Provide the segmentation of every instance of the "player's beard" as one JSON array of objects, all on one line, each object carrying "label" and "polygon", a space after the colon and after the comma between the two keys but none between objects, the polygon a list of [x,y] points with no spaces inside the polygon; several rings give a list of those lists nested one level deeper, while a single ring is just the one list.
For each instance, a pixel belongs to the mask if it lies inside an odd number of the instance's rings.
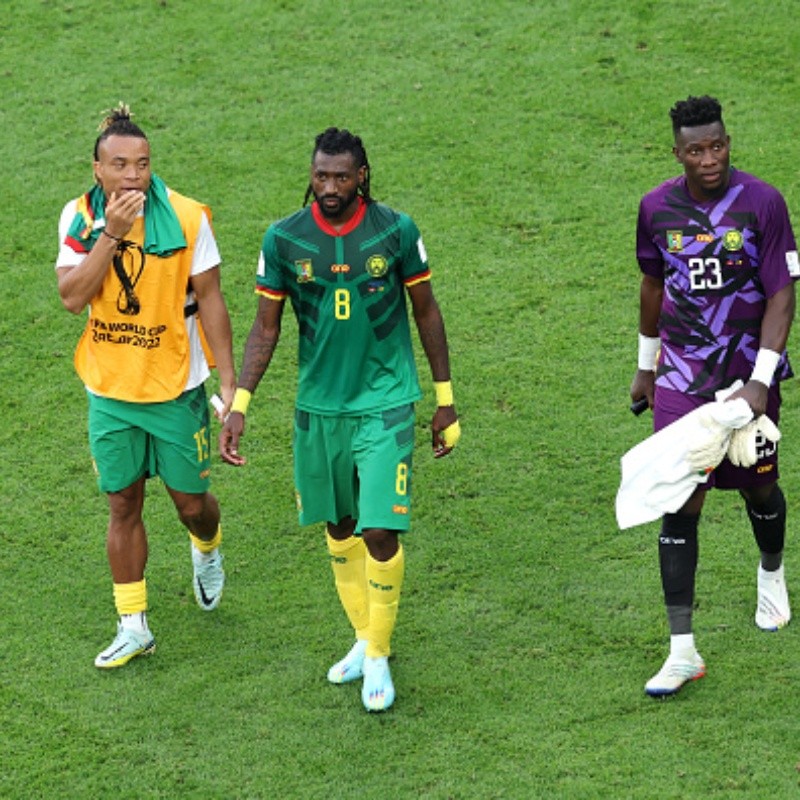
[{"label": "player's beard", "polygon": [[[343,216],[345,213],[355,201],[359,191],[356,189],[347,196],[341,197],[334,195],[314,195],[317,202],[319,209],[323,216],[329,219],[337,219]],[[338,201],[336,205],[326,205],[325,202],[334,199]]]}]

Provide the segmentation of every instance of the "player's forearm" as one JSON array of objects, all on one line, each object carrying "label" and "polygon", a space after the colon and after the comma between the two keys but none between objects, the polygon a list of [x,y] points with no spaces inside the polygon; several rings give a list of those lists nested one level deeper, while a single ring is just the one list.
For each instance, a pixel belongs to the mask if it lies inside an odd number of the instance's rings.
[{"label": "player's forearm", "polygon": [[233,388],[236,380],[233,356],[232,329],[229,315],[223,298],[220,292],[214,292],[198,301],[198,311],[204,334],[213,355],[222,386]]},{"label": "player's forearm", "polygon": [[271,361],[280,337],[280,328],[264,328],[256,318],[248,337],[245,347],[242,367],[239,376],[238,385],[250,392],[254,392],[267,369]]},{"label": "player's forearm", "polygon": [[415,317],[420,340],[429,363],[433,380],[437,382],[450,381],[449,352],[443,318],[435,302],[426,313]]},{"label": "player's forearm", "polygon": [[112,260],[116,247],[116,242],[108,236],[101,235],[90,252],[80,264],[74,267],[58,269],[58,289],[63,304],[66,309],[75,314],[79,314],[99,291]]},{"label": "player's forearm", "polygon": [[663,297],[663,283],[645,274],[642,279],[640,290],[640,309],[639,332],[645,336],[654,337],[658,335],[658,323],[660,316]]},{"label": "player's forearm", "polygon": [[767,300],[765,312],[762,321],[760,336],[760,348],[767,349],[779,354],[785,349],[795,312],[796,301],[794,283],[788,285]]}]

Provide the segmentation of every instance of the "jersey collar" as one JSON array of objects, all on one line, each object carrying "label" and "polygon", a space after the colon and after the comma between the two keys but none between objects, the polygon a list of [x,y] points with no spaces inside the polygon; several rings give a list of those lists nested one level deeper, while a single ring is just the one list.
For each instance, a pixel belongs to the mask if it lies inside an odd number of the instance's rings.
[{"label": "jersey collar", "polygon": [[319,228],[325,233],[332,236],[343,236],[348,234],[354,230],[361,222],[366,214],[367,205],[361,196],[358,197],[358,208],[353,216],[342,228],[338,230],[329,223],[320,210],[317,201],[313,202],[311,208],[313,217]]}]

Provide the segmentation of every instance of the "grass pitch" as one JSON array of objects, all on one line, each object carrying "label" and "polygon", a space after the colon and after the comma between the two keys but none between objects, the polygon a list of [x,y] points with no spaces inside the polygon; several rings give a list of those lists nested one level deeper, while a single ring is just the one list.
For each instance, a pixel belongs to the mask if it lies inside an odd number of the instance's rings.
[{"label": "grass pitch", "polygon": [[[0,796],[11,798],[129,796],[144,798],[673,798],[788,797],[798,793],[797,684],[800,649],[796,627],[765,636],[753,624],[757,554],[742,508],[726,494],[710,497],[702,524],[696,635],[709,675],[668,703],[650,701],[642,686],[666,656],[667,632],[660,596],[655,525],[620,533],[612,515],[620,455],[648,433],[648,423],[629,414],[627,390],[635,364],[638,288],[633,239],[640,194],[675,172],[667,111],[678,98],[709,92],[723,101],[735,163],[780,187],[798,223],[800,146],[790,127],[799,96],[794,50],[799,25],[793,3],[600,1],[393,3],[246,0],[229,3],[8,0],[0,26],[0,187],[5,198],[0,321],[3,493],[0,509]],[[290,439],[296,340],[288,320],[276,360],[252,403],[245,446],[250,464],[241,472],[215,465],[214,489],[223,506],[228,584],[219,611],[203,615],[193,603],[188,542],[160,485],[151,486],[146,511],[151,546],[148,580],[157,653],[110,674],[98,674],[91,661],[113,634],[114,614],[104,548],[106,507],[94,484],[86,443],[85,400],[70,359],[83,323],[60,308],[53,269],[60,207],[89,186],[91,149],[100,112],[124,98],[153,143],[153,168],[173,187],[210,204],[224,261],[223,283],[234,323],[237,362],[254,313],[253,278],[260,239],[269,223],[302,202],[313,135],[333,123],[363,135],[372,165],[374,196],[411,214],[423,232],[450,338],[456,399],[465,434],[454,456],[434,463],[425,431],[433,400],[424,360],[412,531],[407,541],[408,571],[392,666],[399,700],[387,715],[364,714],[356,686],[328,687],[324,671],[349,645],[347,627],[335,597],[320,531],[298,528],[292,498]],[[798,386],[786,384],[782,475],[790,513],[787,565],[790,587],[797,585]]]}]

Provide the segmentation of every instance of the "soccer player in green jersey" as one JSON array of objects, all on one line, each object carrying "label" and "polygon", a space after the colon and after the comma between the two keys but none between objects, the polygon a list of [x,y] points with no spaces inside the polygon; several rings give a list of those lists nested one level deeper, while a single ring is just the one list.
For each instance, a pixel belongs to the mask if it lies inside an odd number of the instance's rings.
[{"label": "soccer player in green jersey", "polygon": [[367,711],[384,711],[396,698],[388,663],[404,571],[404,553],[398,534],[409,529],[415,413],[414,404],[421,396],[412,348],[405,293],[435,382],[437,406],[431,425],[434,457],[448,455],[459,439],[460,427],[453,403],[447,343],[443,319],[432,291],[426,253],[417,227],[408,216],[374,201],[370,194],[370,167],[361,139],[346,130],[330,128],[316,137],[304,207],[294,214],[269,226],[263,241],[257,272],[258,311],[245,347],[244,360],[230,414],[219,437],[222,460],[237,466],[246,463],[238,450],[249,400],[267,369],[278,341],[284,304],[288,297],[299,325],[298,382],[294,428],[294,473],[300,524],[326,523],[328,548],[338,595],[355,633],[355,645],[328,672],[329,682],[340,684],[363,678],[362,700]]}]

